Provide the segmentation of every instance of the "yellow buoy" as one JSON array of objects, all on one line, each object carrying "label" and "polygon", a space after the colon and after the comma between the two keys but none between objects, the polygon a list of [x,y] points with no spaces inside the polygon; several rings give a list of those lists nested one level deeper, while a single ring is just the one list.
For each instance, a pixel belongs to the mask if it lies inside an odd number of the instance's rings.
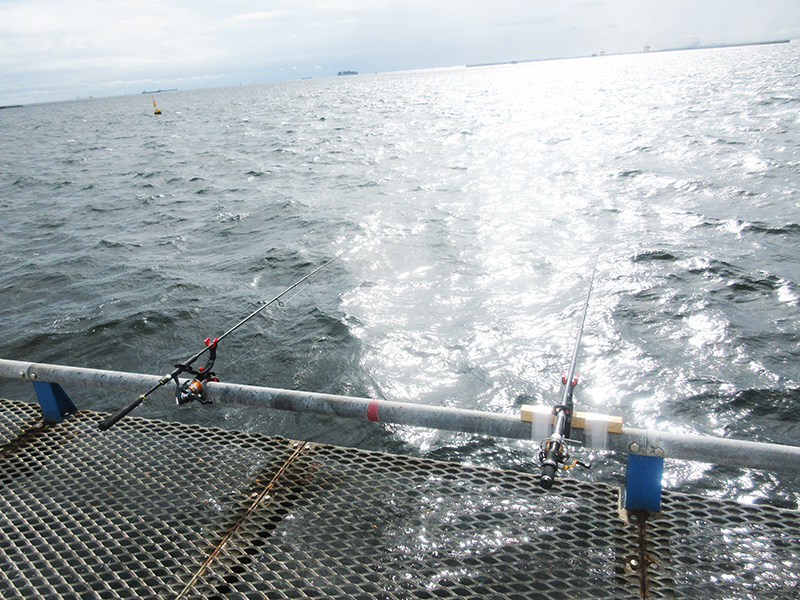
[{"label": "yellow buoy", "polygon": [[162,114],[160,109],[157,107],[155,99],[153,97],[154,113],[154,114],[158,115]]}]

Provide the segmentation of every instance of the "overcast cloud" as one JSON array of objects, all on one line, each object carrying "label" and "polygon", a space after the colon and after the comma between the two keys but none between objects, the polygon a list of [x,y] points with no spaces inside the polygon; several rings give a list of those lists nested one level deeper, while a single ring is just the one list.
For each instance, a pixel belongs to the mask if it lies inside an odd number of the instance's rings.
[{"label": "overcast cloud", "polygon": [[560,2],[532,0],[289,0],[279,1],[231,0],[0,0],[0,105],[136,93],[145,89],[190,88],[335,75],[338,70],[374,72],[532,59],[589,55],[604,50],[608,53],[641,51],[646,44],[654,50],[689,46],[694,43],[710,45],[800,38],[800,0],[661,0],[656,3],[639,0],[564,0]]}]

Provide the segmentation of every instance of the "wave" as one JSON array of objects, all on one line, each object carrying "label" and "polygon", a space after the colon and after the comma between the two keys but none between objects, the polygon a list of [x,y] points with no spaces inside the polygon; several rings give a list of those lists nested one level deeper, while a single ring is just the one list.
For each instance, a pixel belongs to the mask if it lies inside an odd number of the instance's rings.
[{"label": "wave", "polygon": [[678,261],[680,258],[676,255],[666,251],[656,250],[651,250],[638,253],[631,258],[632,263],[644,263],[665,261],[666,262],[671,262]]},{"label": "wave", "polygon": [[800,444],[800,389],[760,388],[753,388],[727,392],[709,391],[670,402],[665,408],[665,416],[691,424],[707,433],[742,439],[774,442],[788,444]]},{"label": "wave", "polygon": [[135,250],[143,247],[143,244],[139,243],[131,243],[112,241],[104,238],[99,240],[95,247],[99,249],[114,249]]},{"label": "wave", "polygon": [[786,235],[791,236],[800,235],[800,224],[788,223],[782,226],[770,226],[769,224],[762,222],[751,223],[743,224],[742,230],[746,232],[766,234],[767,235],[777,235],[782,236]]}]

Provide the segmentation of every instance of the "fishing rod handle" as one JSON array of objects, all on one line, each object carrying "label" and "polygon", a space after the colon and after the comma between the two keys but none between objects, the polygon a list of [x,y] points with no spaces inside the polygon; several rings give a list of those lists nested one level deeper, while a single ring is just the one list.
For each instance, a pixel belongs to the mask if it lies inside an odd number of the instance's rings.
[{"label": "fishing rod handle", "polygon": [[556,464],[555,459],[550,457],[551,452],[555,455],[555,451],[548,451],[548,456],[543,464],[541,477],[539,482],[541,487],[547,490],[551,488],[554,482],[556,471]]},{"label": "fishing rod handle", "polygon": [[106,418],[99,426],[100,431],[105,431],[111,427],[141,404],[145,399],[145,394],[141,395],[134,401],[122,409]]}]

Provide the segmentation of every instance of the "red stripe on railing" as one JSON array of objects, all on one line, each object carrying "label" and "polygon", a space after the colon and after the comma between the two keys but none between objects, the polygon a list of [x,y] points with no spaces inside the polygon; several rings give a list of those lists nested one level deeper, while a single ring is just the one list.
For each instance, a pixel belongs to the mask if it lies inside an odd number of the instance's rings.
[{"label": "red stripe on railing", "polygon": [[372,400],[369,404],[367,410],[367,418],[371,421],[378,422],[378,410],[379,400]]}]

